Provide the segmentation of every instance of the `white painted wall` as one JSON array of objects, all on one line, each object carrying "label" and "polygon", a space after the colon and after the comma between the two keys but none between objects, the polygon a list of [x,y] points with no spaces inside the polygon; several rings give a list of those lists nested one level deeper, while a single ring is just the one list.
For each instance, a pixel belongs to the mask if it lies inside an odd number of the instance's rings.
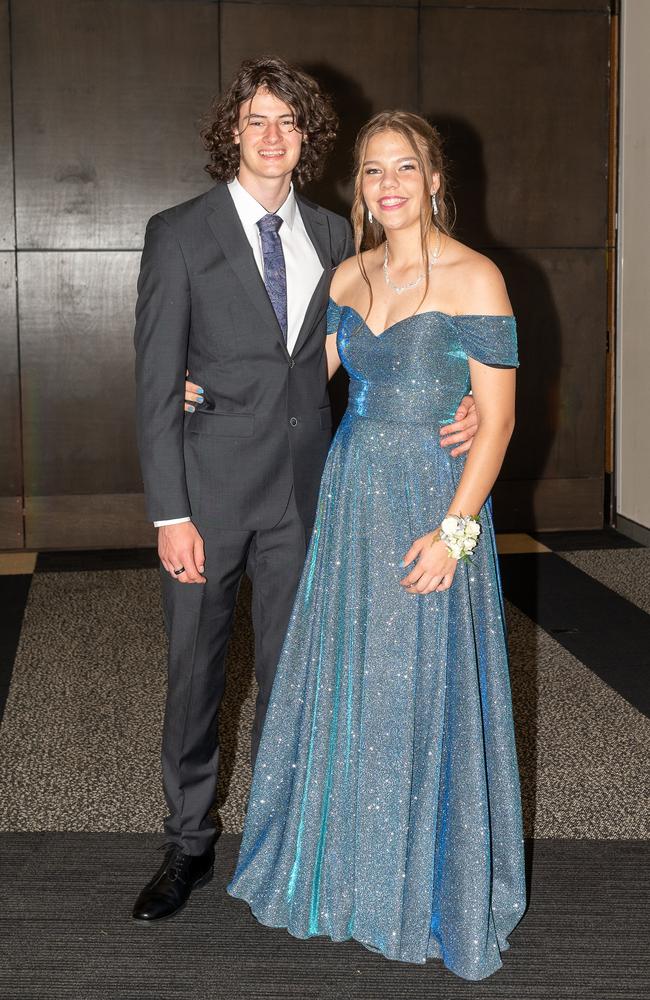
[{"label": "white painted wall", "polygon": [[621,82],[619,206],[618,317],[616,408],[616,472],[617,514],[650,529],[650,0],[623,0],[621,7]]}]

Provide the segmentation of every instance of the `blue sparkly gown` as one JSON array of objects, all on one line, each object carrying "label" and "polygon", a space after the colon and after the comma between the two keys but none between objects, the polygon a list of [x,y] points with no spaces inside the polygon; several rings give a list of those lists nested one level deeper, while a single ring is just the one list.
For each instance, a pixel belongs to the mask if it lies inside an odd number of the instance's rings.
[{"label": "blue sparkly gown", "polygon": [[315,526],[276,676],[256,764],[237,869],[227,891],[248,902],[258,921],[302,938],[325,934],[337,941],[353,938],[390,959],[416,963],[438,957],[458,976],[477,981],[499,969],[509,934],[524,914],[525,896],[520,794],[513,728],[503,605],[489,501],[480,513],[482,532],[471,564],[459,563],[450,590],[423,596],[407,594],[398,583],[405,573],[399,562],[415,539],[436,527],[446,514],[463,469],[464,457],[454,459],[439,443],[438,425],[450,421],[469,386],[468,356],[488,365],[517,366],[515,321],[512,317],[456,316],[430,311],[401,320],[376,337],[353,308],[329,302],[328,325],[350,377],[349,405],[331,447],[322,479]]}]

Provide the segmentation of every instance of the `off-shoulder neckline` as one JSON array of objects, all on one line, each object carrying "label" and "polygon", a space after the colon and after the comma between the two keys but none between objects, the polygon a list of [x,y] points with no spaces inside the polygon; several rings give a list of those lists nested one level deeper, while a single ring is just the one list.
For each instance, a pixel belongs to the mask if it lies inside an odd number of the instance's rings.
[{"label": "off-shoulder neckline", "polygon": [[347,304],[338,304],[330,295],[329,302],[339,310],[347,309],[355,314],[361,321],[371,335],[377,339],[381,338],[386,333],[395,327],[407,321],[416,318],[431,315],[439,315],[451,321],[466,319],[510,319],[515,320],[514,314],[450,314],[440,310],[426,310],[412,314],[386,327],[383,331],[376,333],[367,323],[355,307]]}]

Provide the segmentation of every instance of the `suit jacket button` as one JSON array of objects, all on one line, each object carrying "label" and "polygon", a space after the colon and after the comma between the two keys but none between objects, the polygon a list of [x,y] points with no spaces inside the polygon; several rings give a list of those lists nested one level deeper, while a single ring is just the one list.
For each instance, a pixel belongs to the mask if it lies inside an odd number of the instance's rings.
[{"label": "suit jacket button", "polygon": [[297,418],[293,417],[291,417],[289,423],[290,421],[290,425],[293,427],[297,426],[298,422]]},{"label": "suit jacket button", "polygon": [[288,364],[289,362],[289,367],[292,368],[295,366],[295,360],[292,358],[290,358]]}]

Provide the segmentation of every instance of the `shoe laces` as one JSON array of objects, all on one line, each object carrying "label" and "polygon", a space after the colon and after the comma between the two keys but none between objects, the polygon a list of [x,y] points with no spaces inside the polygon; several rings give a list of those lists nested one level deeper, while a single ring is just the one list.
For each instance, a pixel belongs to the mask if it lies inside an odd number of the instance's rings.
[{"label": "shoe laces", "polygon": [[165,843],[158,850],[165,850],[165,862],[167,866],[167,875],[170,881],[175,881],[186,882],[185,875],[187,865],[189,861],[189,856],[184,853],[178,845]]}]

